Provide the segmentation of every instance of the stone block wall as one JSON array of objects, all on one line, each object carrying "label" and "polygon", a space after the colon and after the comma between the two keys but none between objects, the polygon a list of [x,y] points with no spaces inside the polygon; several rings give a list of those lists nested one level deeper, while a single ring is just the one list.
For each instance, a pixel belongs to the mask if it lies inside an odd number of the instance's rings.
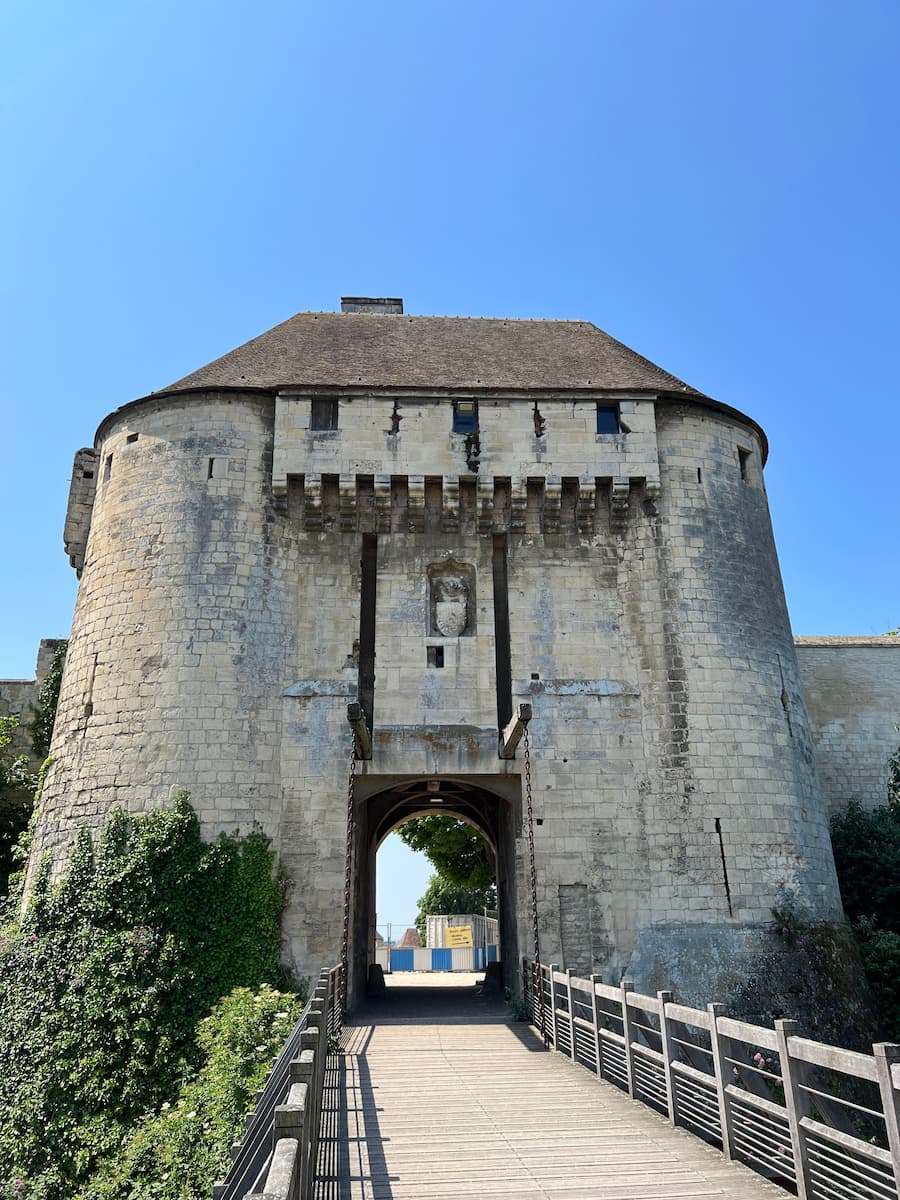
[{"label": "stone block wall", "polygon": [[815,758],[820,784],[832,812],[855,800],[868,809],[887,803],[888,758],[897,751],[900,741],[900,637],[879,637],[799,637],[795,639],[801,681],[812,726]]},{"label": "stone block wall", "polygon": [[[98,826],[115,803],[137,812],[164,803],[175,788],[188,788],[207,835],[259,825],[270,835],[292,885],[284,921],[286,960],[300,975],[334,960],[340,946],[350,739],[345,710],[374,662],[372,759],[359,764],[353,927],[358,975],[371,940],[375,822],[368,815],[385,790],[416,779],[460,781],[493,797],[506,948],[527,953],[531,940],[522,800],[523,758],[498,759],[503,704],[531,701],[539,913],[545,957],[614,978],[627,971],[639,987],[675,986],[686,1003],[706,1000],[666,948],[686,939],[729,987],[751,969],[746,931],[767,925],[774,905],[789,901],[817,920],[838,919],[840,904],[762,481],[759,434],[740,418],[696,404],[620,398],[621,434],[596,435],[596,397],[479,397],[478,443],[453,432],[451,397],[340,396],[336,430],[310,430],[311,396],[215,391],[148,399],[111,415],[98,433],[96,491],[36,850],[64,850],[79,823]],[[363,633],[366,589],[372,595],[371,630]]]}]

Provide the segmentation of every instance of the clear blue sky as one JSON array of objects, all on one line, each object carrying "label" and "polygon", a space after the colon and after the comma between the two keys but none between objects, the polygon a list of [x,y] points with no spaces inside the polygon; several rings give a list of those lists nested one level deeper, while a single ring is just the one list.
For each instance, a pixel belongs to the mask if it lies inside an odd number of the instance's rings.
[{"label": "clear blue sky", "polygon": [[0,10],[0,85],[4,179],[0,194],[3,356],[0,677],[31,675],[38,638],[68,632],[76,582],[62,554],[61,533],[72,455],[110,409],[168,383],[302,309],[336,309],[340,294],[402,295],[411,313],[587,318],[701,390],[753,415],[770,434],[767,483],[794,629],[803,633],[879,633],[900,623],[895,356],[900,271],[897,64],[900,59],[900,5],[888,0],[590,0],[568,3],[394,0],[387,4],[258,0],[90,0],[7,0]]}]

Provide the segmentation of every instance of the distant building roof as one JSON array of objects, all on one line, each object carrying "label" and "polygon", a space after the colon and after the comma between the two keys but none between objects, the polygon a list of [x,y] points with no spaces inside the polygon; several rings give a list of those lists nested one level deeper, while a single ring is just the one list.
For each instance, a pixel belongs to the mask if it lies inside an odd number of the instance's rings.
[{"label": "distant building roof", "polygon": [[817,636],[799,635],[794,637],[795,646],[842,647],[890,647],[900,649],[900,635],[860,635],[839,636],[823,635]]},{"label": "distant building roof", "polygon": [[707,400],[702,394],[633,351],[587,321],[495,319],[404,315],[397,313],[347,311],[339,313],[301,313],[163,389],[162,393],[211,388],[351,387],[527,390],[590,389],[663,393]]}]

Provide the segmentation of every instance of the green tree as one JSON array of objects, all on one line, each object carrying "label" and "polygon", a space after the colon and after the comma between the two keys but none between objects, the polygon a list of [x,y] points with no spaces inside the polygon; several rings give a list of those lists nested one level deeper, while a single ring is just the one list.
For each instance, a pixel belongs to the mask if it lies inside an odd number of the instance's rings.
[{"label": "green tree", "polygon": [[854,934],[875,1004],[880,1038],[900,1040],[900,752],[899,748],[890,758],[886,806],[864,811],[855,800],[832,818],[831,829],[835,861],[845,910],[853,925]]},{"label": "green tree", "polygon": [[[423,852],[432,864],[440,877],[448,883],[464,888],[482,890],[489,888],[495,881],[494,855],[486,839],[473,827],[454,817],[436,814],[407,820],[397,831],[405,844],[415,851]],[[464,909],[448,911],[471,911]]]},{"label": "green tree", "polygon": [[832,842],[845,911],[852,922],[868,917],[881,929],[900,933],[900,805],[887,805],[871,810],[863,810],[857,801],[852,801],[845,809],[834,816],[831,823]]},{"label": "green tree", "polygon": [[421,944],[425,945],[426,917],[432,915],[481,914],[485,908],[492,910],[496,908],[497,901],[496,890],[491,884],[485,887],[468,887],[453,883],[439,875],[432,875],[425,892],[418,902],[418,909],[415,925],[419,935]]},{"label": "green tree", "polygon": [[9,877],[14,865],[13,850],[18,839],[27,824],[32,805],[31,798],[35,784],[26,755],[13,755],[10,748],[18,725],[18,716],[0,717],[0,897],[4,896],[8,889]]}]

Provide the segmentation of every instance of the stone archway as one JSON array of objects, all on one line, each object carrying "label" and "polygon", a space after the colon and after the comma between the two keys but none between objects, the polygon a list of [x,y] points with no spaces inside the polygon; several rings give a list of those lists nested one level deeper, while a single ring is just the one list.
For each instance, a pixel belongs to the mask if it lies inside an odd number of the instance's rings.
[{"label": "stone archway", "polygon": [[516,839],[521,828],[521,787],[517,776],[364,776],[357,781],[357,828],[353,898],[350,997],[353,1007],[363,998],[375,931],[375,875],[377,850],[389,833],[409,818],[440,813],[464,820],[484,835],[495,854],[503,981],[514,990],[521,939],[519,933],[521,899],[517,885]]}]

